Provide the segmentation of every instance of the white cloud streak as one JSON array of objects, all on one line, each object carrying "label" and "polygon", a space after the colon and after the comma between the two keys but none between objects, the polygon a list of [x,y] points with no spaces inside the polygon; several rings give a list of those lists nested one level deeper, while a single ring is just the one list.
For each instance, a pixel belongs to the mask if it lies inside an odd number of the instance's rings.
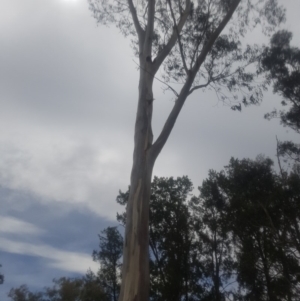
[{"label": "white cloud streak", "polygon": [[44,230],[39,228],[32,224],[13,217],[7,216],[1,216],[0,214],[0,233],[5,233],[23,235],[23,234],[30,235],[39,235],[45,232]]},{"label": "white cloud streak", "polygon": [[44,258],[46,261],[46,266],[70,272],[85,273],[90,267],[92,271],[97,271],[99,265],[92,261],[90,254],[75,252],[65,251],[43,244],[36,245],[28,243],[16,241],[11,240],[6,238],[0,237],[0,250],[10,253],[26,255],[31,256]]}]

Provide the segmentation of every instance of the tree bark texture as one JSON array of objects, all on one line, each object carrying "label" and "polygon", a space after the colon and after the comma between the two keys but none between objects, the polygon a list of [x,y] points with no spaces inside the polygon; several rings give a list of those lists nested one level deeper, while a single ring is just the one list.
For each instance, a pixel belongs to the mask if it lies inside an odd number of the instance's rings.
[{"label": "tree bark texture", "polygon": [[122,278],[122,285],[119,300],[128,301],[149,300],[149,231],[148,227],[149,223],[149,206],[151,179],[154,161],[149,152],[149,148],[152,144],[153,136],[151,126],[153,99],[152,88],[153,80],[153,76],[141,67],[140,72],[139,97],[135,128],[133,164],[131,175],[131,182],[129,198],[126,211],[127,217],[124,246]]}]

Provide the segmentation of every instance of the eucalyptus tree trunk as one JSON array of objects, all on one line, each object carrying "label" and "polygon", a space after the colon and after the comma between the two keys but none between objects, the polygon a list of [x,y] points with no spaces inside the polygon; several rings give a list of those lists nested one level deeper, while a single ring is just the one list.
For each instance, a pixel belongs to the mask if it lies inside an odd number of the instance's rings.
[{"label": "eucalyptus tree trunk", "polygon": [[153,78],[148,71],[141,68],[140,71],[139,94],[138,107],[135,127],[133,165],[131,175],[131,180],[130,193],[127,208],[127,218],[125,235],[124,250],[123,254],[122,285],[119,300],[149,300],[149,235],[148,231],[149,219],[149,206],[151,179],[154,162],[154,158],[149,151],[149,147],[152,145],[153,136],[151,127],[151,123],[153,103],[153,94],[152,92]]},{"label": "eucalyptus tree trunk", "polygon": [[122,283],[119,301],[145,301],[149,300],[149,206],[151,187],[151,181],[152,173],[155,161],[159,153],[166,141],[188,94],[189,89],[192,83],[192,79],[189,83],[181,96],[182,101],[177,101],[177,108],[169,118],[164,128],[169,130],[162,135],[160,135],[155,144],[152,144],[153,138],[151,123],[153,104],[153,97],[152,90],[153,78],[148,71],[141,68],[140,72],[139,95],[138,107],[135,128],[133,164],[131,175],[131,182],[129,198],[127,204],[125,237],[123,257],[122,279]]}]

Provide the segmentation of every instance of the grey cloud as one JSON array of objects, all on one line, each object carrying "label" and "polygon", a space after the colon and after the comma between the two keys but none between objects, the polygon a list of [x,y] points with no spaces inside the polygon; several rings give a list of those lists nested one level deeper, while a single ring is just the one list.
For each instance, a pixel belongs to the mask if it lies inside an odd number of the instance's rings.
[{"label": "grey cloud", "polygon": [[[42,137],[38,137],[39,144],[27,144],[27,141],[17,143],[13,146],[0,148],[1,159],[0,164],[0,182],[3,186],[21,191],[31,193],[40,199],[40,202],[46,202],[50,200],[57,201],[64,201],[83,204],[91,209],[96,211],[99,215],[114,217],[114,211],[115,205],[113,201],[119,188],[127,187],[129,176],[124,177],[126,170],[129,166],[129,162],[125,160],[124,155],[129,155],[129,150],[124,147],[118,150],[113,148],[107,142],[94,142],[86,139],[82,141],[65,137],[63,138],[59,136],[59,140],[62,139],[62,143],[58,143],[54,140],[48,141]],[[121,138],[119,142],[126,144]]]},{"label": "grey cloud", "polygon": [[88,209],[82,204],[77,205],[61,202],[52,202],[50,200],[42,204],[39,199],[30,194],[20,193],[16,190],[9,190],[6,188],[0,188],[0,197],[1,213],[8,219],[19,223],[29,225],[37,231],[31,231],[30,235],[26,234],[21,231],[5,231],[5,228],[0,234],[0,250],[1,254],[0,261],[3,266],[2,270],[5,275],[5,283],[1,288],[0,299],[5,301],[4,295],[12,286],[17,287],[24,283],[28,284],[31,289],[41,289],[46,285],[51,285],[51,282],[54,277],[83,275],[86,270],[91,266],[97,269],[97,264],[93,264],[91,260],[91,255],[93,250],[98,248],[99,241],[97,236],[105,227],[117,225],[116,221],[103,218]]},{"label": "grey cloud", "polygon": [[[33,228],[38,230],[30,236],[14,231],[14,239],[20,239],[26,242],[31,242],[41,244],[48,244],[52,246],[59,246],[62,250],[69,251],[92,252],[93,249],[97,248],[98,241],[97,234],[107,226],[117,225],[115,218],[108,219],[100,216],[94,211],[89,210],[84,204],[75,204],[63,202],[54,202],[50,200],[42,203],[39,198],[29,194],[23,193],[17,193],[17,190],[9,190],[6,188],[0,188],[1,210],[1,214],[8,219],[30,224]],[[115,206],[114,217],[117,212],[123,209],[119,206]],[[5,231],[8,238],[13,237],[9,231]],[[115,204],[115,198],[110,201]]]},{"label": "grey cloud", "polygon": [[[7,35],[4,39],[0,53],[1,67],[0,77],[1,81],[1,101],[4,109],[15,111],[25,118],[29,118],[41,122],[62,123],[84,123],[93,121],[101,124],[105,123],[107,127],[114,126],[115,120],[122,120],[125,111],[131,111],[130,105],[124,101],[125,97],[135,97],[137,90],[136,80],[117,83],[118,87],[116,90],[116,78],[126,75],[126,79],[131,78],[135,79],[137,75],[135,68],[127,57],[130,52],[127,41],[122,41],[123,56],[117,55],[120,41],[108,38],[107,32],[95,27],[96,22],[90,16],[86,3],[81,3],[76,15],[70,15],[68,10],[62,8],[61,3],[49,1],[45,3],[30,1],[32,6],[25,4],[20,4],[22,12],[11,23],[5,31],[11,31],[11,35]],[[121,110],[111,110],[117,106]],[[131,89],[135,93],[128,93]],[[111,56],[111,60],[106,59]]]}]

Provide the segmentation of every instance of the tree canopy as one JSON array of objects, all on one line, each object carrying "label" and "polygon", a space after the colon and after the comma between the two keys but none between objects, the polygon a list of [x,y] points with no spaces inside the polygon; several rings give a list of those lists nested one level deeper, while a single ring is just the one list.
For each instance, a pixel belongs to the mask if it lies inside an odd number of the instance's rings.
[{"label": "tree canopy", "polygon": [[[114,24],[124,36],[130,36],[135,55],[140,57],[146,46],[147,39],[151,45],[147,59],[154,66],[149,72],[154,76],[163,64],[162,78],[166,84],[165,88],[169,89],[178,96],[180,94],[167,83],[174,82],[185,84],[189,76],[194,77],[188,95],[196,90],[209,87],[215,91],[223,101],[238,100],[241,92],[244,104],[256,103],[261,100],[262,87],[253,82],[256,72],[246,67],[259,60],[262,49],[258,44],[251,45],[243,41],[246,33],[261,25],[264,33],[268,34],[275,30],[277,25],[285,20],[285,10],[278,4],[277,0],[255,1],[225,0],[227,1],[212,0],[194,1],[188,0],[144,1],[88,0],[91,9],[98,23],[107,25]],[[224,87],[228,87],[230,97],[225,92]],[[228,22],[226,30],[222,31],[225,27]],[[233,109],[239,108],[233,105]],[[140,68],[144,67],[139,63]]]}]

